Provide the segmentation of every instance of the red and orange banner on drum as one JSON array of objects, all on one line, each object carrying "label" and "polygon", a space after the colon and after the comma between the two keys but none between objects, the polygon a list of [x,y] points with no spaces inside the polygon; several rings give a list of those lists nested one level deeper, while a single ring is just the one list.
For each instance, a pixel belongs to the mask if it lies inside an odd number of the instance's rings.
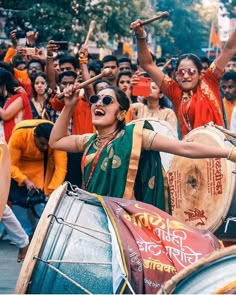
[{"label": "red and orange banner on drum", "polygon": [[[150,294],[156,293],[164,282],[168,280],[175,274],[187,266],[196,262],[204,256],[223,246],[215,236],[208,231],[201,231],[193,229],[185,225],[166,213],[151,205],[136,201],[130,201],[114,198],[104,197],[102,202],[104,206],[116,232],[121,249],[121,253],[124,253],[125,263],[128,279],[135,293]],[[128,289],[124,290],[126,294]]]}]

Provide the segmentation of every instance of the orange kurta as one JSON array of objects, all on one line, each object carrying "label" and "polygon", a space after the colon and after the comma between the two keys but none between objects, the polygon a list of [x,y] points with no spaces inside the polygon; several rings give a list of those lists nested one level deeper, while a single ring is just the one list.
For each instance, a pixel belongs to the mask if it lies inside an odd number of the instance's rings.
[{"label": "orange kurta", "polygon": [[[39,151],[34,142],[34,129],[38,124],[46,122],[53,124],[52,122],[45,120],[41,120],[26,120],[16,124],[9,142],[8,144],[11,158],[11,177],[18,182],[18,185],[22,185],[24,180],[28,179],[34,183],[38,188],[43,189],[46,195],[48,195],[60,185],[62,184],[66,176],[67,158],[66,152],[51,149],[50,147],[48,150],[48,155],[46,175],[44,181],[44,153]],[[23,126],[24,128],[18,129]],[[25,128],[27,126],[31,128]]]},{"label": "orange kurta", "polygon": [[[72,134],[78,134],[93,133],[96,131],[95,130],[92,124],[92,119],[91,110],[90,106],[88,102],[82,98],[81,98],[77,104],[74,110],[73,115],[73,119]],[[51,104],[53,108],[57,111],[62,111],[63,107],[64,107],[64,103],[58,100],[56,94],[51,100]]]}]

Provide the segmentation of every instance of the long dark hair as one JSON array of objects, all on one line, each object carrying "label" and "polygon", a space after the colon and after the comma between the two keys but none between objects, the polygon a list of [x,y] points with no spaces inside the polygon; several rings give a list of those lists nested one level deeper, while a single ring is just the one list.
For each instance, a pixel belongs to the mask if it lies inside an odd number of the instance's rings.
[{"label": "long dark hair", "polygon": [[33,93],[33,97],[36,97],[37,95],[37,93],[35,89],[35,82],[38,77],[40,77],[44,78],[45,82],[46,82],[47,86],[45,90],[45,94],[47,92],[48,86],[48,80],[47,76],[44,72],[40,72],[36,74],[32,80],[32,87]]},{"label": "long dark hair", "polygon": [[[15,80],[11,72],[8,71],[2,68],[0,68],[0,84],[1,86],[5,86],[8,93],[13,94],[15,94],[15,90],[14,89],[19,86],[18,82]],[[0,106],[2,107],[4,106],[6,101],[8,97],[7,95],[4,95],[4,93],[0,93]]]}]

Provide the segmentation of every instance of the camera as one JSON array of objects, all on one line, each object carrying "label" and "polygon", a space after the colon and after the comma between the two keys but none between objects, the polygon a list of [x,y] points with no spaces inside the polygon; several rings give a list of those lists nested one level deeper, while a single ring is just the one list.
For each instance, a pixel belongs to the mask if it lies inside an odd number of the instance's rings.
[{"label": "camera", "polygon": [[16,39],[21,39],[26,37],[26,32],[22,30],[17,30],[16,33]]},{"label": "camera", "polygon": [[29,191],[28,192],[27,196],[27,200],[26,202],[29,207],[33,206],[40,203],[46,203],[46,199],[44,194],[42,190],[40,189],[35,190],[37,189],[34,189],[34,188]]}]

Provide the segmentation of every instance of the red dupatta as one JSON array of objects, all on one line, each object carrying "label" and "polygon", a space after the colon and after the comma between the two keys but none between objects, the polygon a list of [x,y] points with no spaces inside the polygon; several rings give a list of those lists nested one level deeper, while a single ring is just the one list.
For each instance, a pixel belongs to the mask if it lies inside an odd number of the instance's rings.
[{"label": "red dupatta", "polygon": [[[10,98],[6,103],[4,107],[5,111],[18,97],[21,97],[23,101],[23,109],[24,111],[23,120],[32,119],[32,111],[30,105],[29,99],[28,99],[27,95],[20,93],[21,94],[16,94],[10,97]],[[12,131],[16,123],[15,122],[15,117],[14,117],[9,120],[3,122],[4,131],[5,137],[6,142],[8,142],[12,133]]]}]

